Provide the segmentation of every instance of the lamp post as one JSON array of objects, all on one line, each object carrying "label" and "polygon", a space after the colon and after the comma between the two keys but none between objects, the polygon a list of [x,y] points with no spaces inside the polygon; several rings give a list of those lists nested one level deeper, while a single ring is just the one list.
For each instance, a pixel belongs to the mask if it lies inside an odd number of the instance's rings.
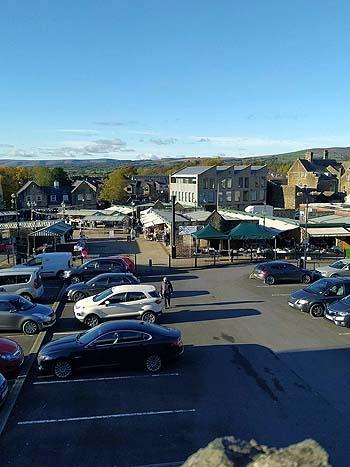
[{"label": "lamp post", "polygon": [[65,217],[65,210],[66,206],[64,200],[61,204],[62,210],[62,218],[64,221]]},{"label": "lamp post", "polygon": [[30,216],[30,220],[33,221],[34,209],[36,206],[37,205],[35,201],[29,201],[28,200],[27,205],[30,210],[31,215]]},{"label": "lamp post", "polygon": [[308,235],[308,228],[309,206],[309,196],[313,196],[317,195],[317,192],[313,191],[309,192],[308,189],[307,185],[305,185],[299,189],[301,190],[297,192],[297,196],[305,198],[304,224],[305,225],[304,230],[304,237],[303,241],[304,245],[304,268],[306,268],[307,260]]},{"label": "lamp post", "polygon": [[16,217],[17,235],[18,237],[19,235],[19,223],[18,208],[18,204],[17,195],[14,193],[12,193],[11,196],[11,201],[12,209],[16,210],[15,211]]}]

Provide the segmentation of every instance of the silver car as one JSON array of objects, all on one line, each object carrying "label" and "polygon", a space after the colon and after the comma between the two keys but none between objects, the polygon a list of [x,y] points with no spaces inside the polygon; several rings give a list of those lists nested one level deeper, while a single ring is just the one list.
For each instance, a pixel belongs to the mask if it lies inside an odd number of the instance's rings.
[{"label": "silver car", "polygon": [[343,277],[350,276],[350,259],[341,259],[329,265],[317,268],[317,271],[320,272],[323,277]]},{"label": "silver car", "polygon": [[49,306],[40,304],[33,303],[18,295],[12,294],[0,293],[0,330],[20,330],[29,335],[33,335],[46,328],[54,324],[56,320],[56,314]]},{"label": "silver car", "polygon": [[113,287],[102,292],[92,297],[88,297],[77,302],[74,308],[75,317],[89,327],[97,326],[102,320],[123,318],[126,319],[135,318],[152,323],[162,314],[162,300],[160,295],[152,285],[135,284],[123,285]]}]

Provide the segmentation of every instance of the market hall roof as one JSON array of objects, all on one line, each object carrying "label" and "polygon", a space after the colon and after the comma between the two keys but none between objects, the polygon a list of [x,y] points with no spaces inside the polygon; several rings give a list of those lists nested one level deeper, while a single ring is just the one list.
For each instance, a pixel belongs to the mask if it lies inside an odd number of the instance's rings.
[{"label": "market hall roof", "polygon": [[199,240],[223,240],[228,238],[228,236],[224,233],[216,229],[212,226],[212,225],[208,224],[206,226],[196,232],[192,233],[192,236]]},{"label": "market hall roof", "polygon": [[231,230],[228,235],[229,238],[235,240],[267,240],[276,237],[277,233],[272,231],[273,230],[257,224],[249,222],[242,222]]}]

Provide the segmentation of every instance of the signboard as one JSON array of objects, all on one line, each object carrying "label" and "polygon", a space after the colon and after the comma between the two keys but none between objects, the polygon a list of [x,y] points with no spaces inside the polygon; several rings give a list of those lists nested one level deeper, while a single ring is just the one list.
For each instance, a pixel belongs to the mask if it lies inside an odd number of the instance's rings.
[{"label": "signboard", "polygon": [[178,234],[181,235],[190,235],[198,230],[198,226],[179,226],[178,229]]}]

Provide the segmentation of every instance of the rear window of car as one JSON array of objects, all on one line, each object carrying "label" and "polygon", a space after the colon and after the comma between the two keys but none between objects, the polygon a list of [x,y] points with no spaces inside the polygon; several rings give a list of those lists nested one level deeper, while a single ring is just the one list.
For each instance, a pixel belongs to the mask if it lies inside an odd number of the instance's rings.
[{"label": "rear window of car", "polygon": [[31,275],[29,274],[18,274],[20,275],[15,275],[1,276],[0,279],[0,286],[9,285],[20,284],[27,283],[30,281]]},{"label": "rear window of car", "polygon": [[154,298],[158,298],[160,297],[160,293],[156,291],[153,291],[149,292],[149,295]]}]

